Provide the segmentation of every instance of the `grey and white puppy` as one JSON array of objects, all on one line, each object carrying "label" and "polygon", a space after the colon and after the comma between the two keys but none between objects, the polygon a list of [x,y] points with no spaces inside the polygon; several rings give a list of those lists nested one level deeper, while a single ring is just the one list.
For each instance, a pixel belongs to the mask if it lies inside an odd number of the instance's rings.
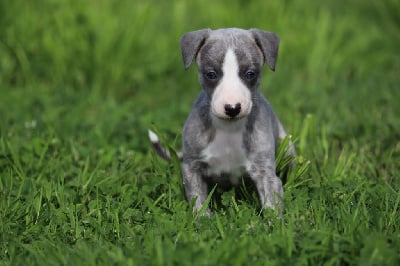
[{"label": "grey and white puppy", "polygon": [[[188,200],[196,199],[194,209],[198,211],[206,199],[211,184],[230,185],[239,185],[242,177],[250,178],[255,184],[263,208],[283,208],[282,199],[283,193],[282,182],[276,175],[275,154],[279,140],[285,137],[286,133],[282,125],[267,101],[258,90],[261,79],[262,68],[265,62],[274,71],[278,53],[279,39],[274,33],[255,29],[246,30],[234,28],[213,30],[204,29],[186,33],[180,40],[181,48],[185,70],[195,60],[198,66],[199,79],[202,89],[184,126],[183,133],[183,149],[181,154],[183,179],[186,195]],[[161,145],[158,138],[153,132],[149,131],[149,136],[156,151],[165,159],[170,160],[170,155]],[[294,149],[292,143],[288,153],[294,155]]]}]

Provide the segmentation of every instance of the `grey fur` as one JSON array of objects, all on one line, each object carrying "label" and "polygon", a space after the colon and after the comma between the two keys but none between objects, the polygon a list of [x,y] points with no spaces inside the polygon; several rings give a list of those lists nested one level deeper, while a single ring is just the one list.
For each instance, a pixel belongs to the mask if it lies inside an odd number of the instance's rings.
[{"label": "grey fur", "polygon": [[258,44],[262,51],[264,56],[264,62],[265,60],[268,64],[271,70],[275,71],[275,66],[278,54],[279,46],[279,38],[275,33],[269,32],[264,31],[256,29],[250,29],[250,30],[254,36],[255,39],[257,44]]},{"label": "grey fur", "polygon": [[[283,194],[282,182],[276,175],[275,154],[279,140],[286,136],[285,130],[269,104],[257,89],[260,83],[263,63],[267,62],[270,68],[274,71],[278,52],[279,38],[273,33],[256,29],[244,30],[235,28],[212,30],[207,29],[190,32],[181,37],[181,49],[185,69],[189,67],[192,61],[196,59],[200,83],[203,89],[195,102],[183,129],[182,169],[184,186],[188,200],[196,199],[194,209],[198,211],[207,197],[209,190],[209,184],[217,183],[230,186],[233,181],[232,175],[241,175],[248,178],[254,182],[263,208],[283,208],[282,200]],[[221,68],[227,49],[233,50],[238,62],[239,68],[238,74],[251,94],[252,107],[250,113],[238,120],[224,120],[217,118],[212,114],[211,103],[214,91],[217,85],[205,77],[205,73],[211,70],[216,71],[218,75],[223,75]],[[212,174],[211,170],[210,161],[205,158],[204,151],[209,147],[216,137],[217,132],[221,132],[221,125],[229,134],[238,130],[242,143],[238,143],[238,148],[244,151],[247,163],[217,175]],[[239,75],[248,69],[253,69],[257,74],[257,78],[251,81],[247,81]],[[290,147],[289,153],[294,154],[294,148]],[[207,210],[207,214],[211,213]]]},{"label": "grey fur", "polygon": [[181,46],[181,51],[184,62],[184,66],[186,70],[191,64],[205,39],[206,39],[211,31],[210,29],[203,29],[201,30],[194,31],[186,34],[182,37],[180,42]]}]

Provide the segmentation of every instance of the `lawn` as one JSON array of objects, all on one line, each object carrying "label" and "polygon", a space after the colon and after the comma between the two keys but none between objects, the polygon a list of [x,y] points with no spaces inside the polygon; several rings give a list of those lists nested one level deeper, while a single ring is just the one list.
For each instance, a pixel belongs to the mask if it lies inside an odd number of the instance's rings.
[{"label": "lawn", "polygon": [[[400,4],[397,0],[279,1],[186,1],[182,0],[164,1],[99,1],[45,0],[39,1],[0,1],[0,265],[400,265]],[[179,162],[167,163],[155,155],[147,138],[147,129],[152,127],[171,150],[179,150],[183,123],[199,90],[195,66],[184,72],[179,47],[179,39],[186,31],[207,28],[227,27],[258,28],[276,32],[281,38],[280,52],[275,73],[265,68],[261,89],[293,138],[298,154],[295,165],[284,188],[285,214],[278,220],[272,212],[261,212],[256,193],[245,189],[216,193],[210,202],[214,215],[209,218],[193,215],[191,205],[184,198]]]}]

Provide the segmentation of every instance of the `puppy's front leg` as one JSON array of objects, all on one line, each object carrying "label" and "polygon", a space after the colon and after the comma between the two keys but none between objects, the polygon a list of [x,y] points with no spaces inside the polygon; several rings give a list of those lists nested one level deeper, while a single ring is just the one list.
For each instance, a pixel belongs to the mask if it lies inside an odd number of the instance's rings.
[{"label": "puppy's front leg", "polygon": [[250,176],[256,186],[263,209],[268,208],[274,209],[278,206],[283,212],[283,204],[282,200],[283,196],[283,191],[282,182],[276,175],[275,163],[275,159],[265,159],[262,161],[258,160],[251,164],[249,171]]},{"label": "puppy's front leg", "polygon": [[[196,197],[196,201],[194,207],[194,211],[197,212],[200,210],[208,195],[208,185],[203,179],[200,171],[196,171],[197,168],[193,166],[195,163],[186,163],[182,163],[182,167],[183,181],[187,198],[189,202]],[[208,207],[204,214],[209,217],[211,214],[210,209],[209,211]]]}]

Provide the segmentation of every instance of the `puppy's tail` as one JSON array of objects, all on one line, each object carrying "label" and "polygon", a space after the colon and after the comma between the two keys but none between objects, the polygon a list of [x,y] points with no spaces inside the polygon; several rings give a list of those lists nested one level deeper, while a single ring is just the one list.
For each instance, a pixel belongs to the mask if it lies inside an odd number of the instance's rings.
[{"label": "puppy's tail", "polygon": [[[148,135],[151,142],[155,151],[159,156],[165,160],[170,162],[171,160],[171,154],[170,154],[169,150],[165,149],[161,143],[158,137],[153,131],[149,130],[148,131]],[[180,161],[182,161],[183,156],[181,151],[179,152],[177,152],[177,156]]]}]

